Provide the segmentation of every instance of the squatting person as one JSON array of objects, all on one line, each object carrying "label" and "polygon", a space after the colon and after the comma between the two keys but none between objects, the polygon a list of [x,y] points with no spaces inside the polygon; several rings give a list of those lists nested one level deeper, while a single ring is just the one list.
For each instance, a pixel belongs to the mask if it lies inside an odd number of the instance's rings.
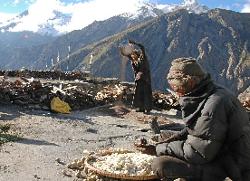
[{"label": "squatting person", "polygon": [[157,155],[158,157],[153,161],[152,168],[159,177],[168,179],[183,178],[187,180],[210,181],[223,181],[227,176],[234,181],[250,181],[250,123],[248,115],[246,111],[236,97],[226,89],[221,86],[214,83],[211,79],[209,74],[204,71],[194,58],[177,58],[172,63],[167,78],[169,85],[180,97],[179,102],[181,106],[183,120],[185,123],[185,128],[179,133],[156,145],[147,145],[140,148],[143,152]]}]

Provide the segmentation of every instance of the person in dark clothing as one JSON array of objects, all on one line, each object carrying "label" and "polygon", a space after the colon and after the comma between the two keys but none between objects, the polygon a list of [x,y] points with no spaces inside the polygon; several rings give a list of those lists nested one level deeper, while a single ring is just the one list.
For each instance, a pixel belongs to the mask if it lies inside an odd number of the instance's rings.
[{"label": "person in dark clothing", "polygon": [[168,179],[183,178],[187,180],[210,181],[223,181],[227,177],[234,181],[250,181],[250,125],[249,118],[246,111],[236,97],[226,89],[214,83],[211,79],[209,74],[204,71],[194,58],[180,58],[174,60],[170,68],[167,78],[170,86],[180,97],[179,101],[181,106],[183,120],[185,123],[185,127],[181,132],[174,135],[159,144],[153,145],[142,145],[140,149],[143,153],[156,154],[158,157],[153,161],[152,168],[159,177]]},{"label": "person in dark clothing", "polygon": [[151,84],[150,69],[148,60],[146,55],[144,46],[129,39],[129,43],[138,46],[141,50],[135,49],[128,55],[124,55],[126,56],[131,60],[131,64],[134,72],[135,80],[135,90],[133,99],[133,103],[132,103],[135,108],[137,108],[136,111],[149,113],[151,111],[152,107],[152,91]]}]

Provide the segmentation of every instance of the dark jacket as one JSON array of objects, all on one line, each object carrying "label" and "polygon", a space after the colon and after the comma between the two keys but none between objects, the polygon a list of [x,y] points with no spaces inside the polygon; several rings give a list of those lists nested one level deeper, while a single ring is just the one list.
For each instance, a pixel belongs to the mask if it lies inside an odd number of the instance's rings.
[{"label": "dark jacket", "polygon": [[170,142],[169,144],[165,143],[157,146],[157,155],[163,155],[165,154],[174,156],[193,164],[198,164],[200,165],[212,162],[223,157],[227,158],[228,157],[233,158],[233,160],[241,170],[250,169],[250,124],[248,116],[246,112],[237,98],[224,88],[217,85],[212,82],[209,75],[207,78],[202,81],[193,92],[180,98],[180,104],[182,108],[182,116],[186,126],[185,130],[182,133],[182,140]]}]

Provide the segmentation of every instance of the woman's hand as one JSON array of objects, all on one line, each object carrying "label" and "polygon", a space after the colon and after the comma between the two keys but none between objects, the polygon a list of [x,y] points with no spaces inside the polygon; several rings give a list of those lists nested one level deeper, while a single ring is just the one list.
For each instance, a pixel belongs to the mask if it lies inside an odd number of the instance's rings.
[{"label": "woman's hand", "polygon": [[156,147],[157,146],[148,144],[147,140],[144,138],[143,138],[139,140],[139,144],[138,142],[136,143],[135,141],[134,145],[136,149],[137,150],[145,154],[154,155],[156,155]]},{"label": "woman's hand", "polygon": [[152,155],[156,155],[156,146],[154,145],[143,145],[145,146],[136,147],[137,150],[145,154]]},{"label": "woman's hand", "polygon": [[138,72],[136,75],[135,80],[139,80],[142,79],[143,72],[142,74],[142,72]]}]

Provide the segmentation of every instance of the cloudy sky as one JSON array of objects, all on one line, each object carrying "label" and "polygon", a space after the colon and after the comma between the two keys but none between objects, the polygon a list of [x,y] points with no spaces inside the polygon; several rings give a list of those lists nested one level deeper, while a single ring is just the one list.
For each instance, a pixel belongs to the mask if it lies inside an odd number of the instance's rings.
[{"label": "cloudy sky", "polygon": [[[124,12],[133,12],[138,5],[143,2],[152,2],[158,4],[179,4],[190,1],[197,1],[195,0],[0,0],[0,22],[3,21],[12,16],[24,12],[22,11],[28,10],[30,15],[28,19],[26,19],[26,26],[32,27],[32,22],[41,22],[50,17],[54,10],[58,10],[65,13],[69,13],[73,15],[71,21],[71,27],[77,29],[81,27],[85,26],[91,23],[95,20],[103,20],[115,15],[120,14]],[[197,0],[199,4],[205,5],[211,8],[220,8],[233,10],[239,12],[250,12],[250,0]]]}]

